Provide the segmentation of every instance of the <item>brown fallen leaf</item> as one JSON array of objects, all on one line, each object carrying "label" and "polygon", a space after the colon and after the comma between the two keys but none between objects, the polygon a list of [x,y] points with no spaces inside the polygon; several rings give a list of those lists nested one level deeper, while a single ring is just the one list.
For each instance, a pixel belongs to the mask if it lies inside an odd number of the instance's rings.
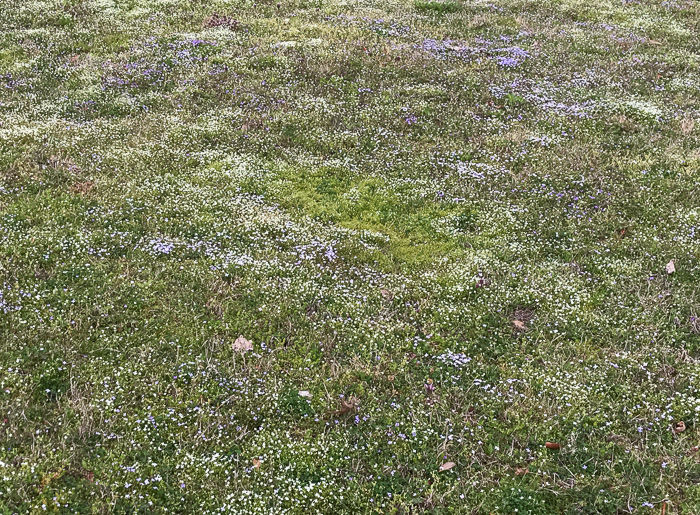
[{"label": "brown fallen leaf", "polygon": [[557,450],[561,448],[561,446],[559,443],[551,442],[547,442],[546,441],[545,446],[547,449]]},{"label": "brown fallen leaf", "polygon": [[339,410],[339,414],[344,414],[354,410],[356,407],[355,403],[353,399],[351,399],[347,402],[343,400],[341,402],[341,409]]},{"label": "brown fallen leaf", "polygon": [[393,300],[394,294],[390,290],[386,289],[381,289],[380,291],[381,295],[385,301],[389,301]]},{"label": "brown fallen leaf", "polygon": [[232,347],[235,352],[244,353],[253,349],[252,342],[241,335],[233,342]]},{"label": "brown fallen leaf", "polygon": [[681,132],[686,136],[692,133],[694,128],[695,128],[695,121],[691,118],[685,118],[685,119],[681,121]]},{"label": "brown fallen leaf", "polygon": [[253,465],[255,469],[259,469],[262,463],[261,461],[255,458],[252,461]]},{"label": "brown fallen leaf", "polygon": [[675,423],[672,429],[674,433],[678,434],[678,433],[685,431],[686,427],[684,421],[680,421],[676,423]]},{"label": "brown fallen leaf", "polygon": [[675,272],[676,271],[675,267],[675,263],[674,260],[670,260],[665,267],[668,274],[671,274]]},{"label": "brown fallen leaf", "polygon": [[527,326],[526,325],[523,321],[519,320],[513,320],[512,322],[515,329],[522,332],[527,330]]},{"label": "brown fallen leaf", "polygon": [[445,462],[447,463],[443,463],[439,468],[439,471],[444,471],[449,470],[455,466],[456,464],[453,462]]},{"label": "brown fallen leaf", "polygon": [[347,400],[341,400],[341,406],[339,410],[330,411],[329,414],[336,415],[343,415],[355,410],[359,403],[358,398],[352,397],[346,401]]},{"label": "brown fallen leaf", "polygon": [[84,195],[89,194],[95,185],[93,181],[83,181],[85,182],[80,182],[73,185],[70,189],[73,193]]},{"label": "brown fallen leaf", "polygon": [[656,45],[662,45],[662,43],[656,40],[650,39],[648,41],[649,44]]},{"label": "brown fallen leaf", "polygon": [[528,473],[528,469],[526,468],[516,468],[516,476],[523,476]]}]

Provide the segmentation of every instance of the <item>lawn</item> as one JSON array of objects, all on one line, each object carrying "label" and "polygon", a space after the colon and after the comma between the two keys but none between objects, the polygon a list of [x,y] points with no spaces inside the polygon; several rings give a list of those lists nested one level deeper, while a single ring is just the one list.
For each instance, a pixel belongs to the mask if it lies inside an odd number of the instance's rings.
[{"label": "lawn", "polygon": [[700,2],[690,0],[0,0],[0,513],[467,514],[699,514],[700,503]]}]

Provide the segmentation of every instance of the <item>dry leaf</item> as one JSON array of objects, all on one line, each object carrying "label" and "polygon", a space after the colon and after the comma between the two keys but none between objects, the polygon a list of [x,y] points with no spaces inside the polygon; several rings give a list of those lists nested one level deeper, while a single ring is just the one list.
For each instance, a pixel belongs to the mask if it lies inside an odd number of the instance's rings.
[{"label": "dry leaf", "polygon": [[259,469],[262,463],[261,461],[255,458],[252,461],[253,465],[255,469]]},{"label": "dry leaf", "polygon": [[523,321],[517,320],[513,320],[513,324],[515,329],[519,331],[525,331],[527,330],[527,326],[526,325]]},{"label": "dry leaf", "polygon": [[546,441],[545,446],[547,449],[557,450],[561,448],[561,446],[559,443],[551,442],[547,442]]},{"label": "dry leaf", "polygon": [[298,392],[299,396],[309,399],[313,398],[312,397],[312,394],[308,391],[304,390]]},{"label": "dry leaf", "polygon": [[662,45],[662,43],[656,40],[650,39],[649,38],[648,42],[653,45]]},{"label": "dry leaf", "polygon": [[244,353],[253,349],[252,342],[241,335],[235,340],[235,341],[232,345],[232,347],[235,352]]},{"label": "dry leaf", "polygon": [[93,181],[83,181],[85,182],[80,182],[71,186],[70,190],[74,193],[78,194],[85,195],[89,194],[95,185]]},{"label": "dry leaf", "polygon": [[341,402],[341,409],[339,410],[339,414],[344,414],[354,410],[356,407],[355,403],[353,399],[351,399],[347,402],[343,400]]},{"label": "dry leaf", "polygon": [[526,468],[516,468],[516,475],[519,476],[523,476],[528,473],[528,469]]},{"label": "dry leaf", "polygon": [[341,399],[341,409],[329,412],[330,414],[339,415],[343,415],[355,410],[359,403],[358,401],[354,396],[347,401]]},{"label": "dry leaf", "polygon": [[675,266],[674,260],[670,260],[666,266],[666,270],[668,274],[671,274],[675,272],[676,271]]},{"label": "dry leaf", "polygon": [[439,468],[439,471],[445,471],[450,469],[454,467],[456,463],[452,462],[445,462],[447,463],[443,463]]},{"label": "dry leaf", "polygon": [[673,427],[673,432],[677,434],[682,432],[685,431],[686,427],[684,421],[678,421]]},{"label": "dry leaf", "polygon": [[394,295],[390,290],[386,289],[381,289],[380,292],[383,299],[387,301],[391,301],[393,299]]},{"label": "dry leaf", "polygon": [[695,121],[690,118],[686,118],[681,121],[681,132],[686,136],[693,132],[693,130],[695,126]]}]

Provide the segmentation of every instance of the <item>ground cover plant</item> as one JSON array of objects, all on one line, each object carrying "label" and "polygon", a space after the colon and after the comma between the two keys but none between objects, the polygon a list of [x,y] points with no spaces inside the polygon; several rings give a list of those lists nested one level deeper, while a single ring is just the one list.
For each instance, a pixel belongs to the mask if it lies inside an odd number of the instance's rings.
[{"label": "ground cover plant", "polygon": [[366,0],[0,0],[0,513],[318,513],[553,514],[700,513],[700,4],[692,0]]}]

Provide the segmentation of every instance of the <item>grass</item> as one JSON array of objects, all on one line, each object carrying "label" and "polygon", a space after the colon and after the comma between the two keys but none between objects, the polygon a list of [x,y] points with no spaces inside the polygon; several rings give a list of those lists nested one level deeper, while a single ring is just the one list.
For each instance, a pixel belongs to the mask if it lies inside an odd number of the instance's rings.
[{"label": "grass", "polygon": [[452,1],[436,0],[415,0],[414,5],[417,10],[427,12],[432,12],[441,14],[448,13],[453,13],[459,11],[461,7],[460,3]]},{"label": "grass", "polygon": [[700,12],[693,2],[448,2],[305,2],[98,0],[0,2],[0,513],[239,513],[692,514],[700,512],[700,366],[700,209],[700,86],[698,69]]}]

